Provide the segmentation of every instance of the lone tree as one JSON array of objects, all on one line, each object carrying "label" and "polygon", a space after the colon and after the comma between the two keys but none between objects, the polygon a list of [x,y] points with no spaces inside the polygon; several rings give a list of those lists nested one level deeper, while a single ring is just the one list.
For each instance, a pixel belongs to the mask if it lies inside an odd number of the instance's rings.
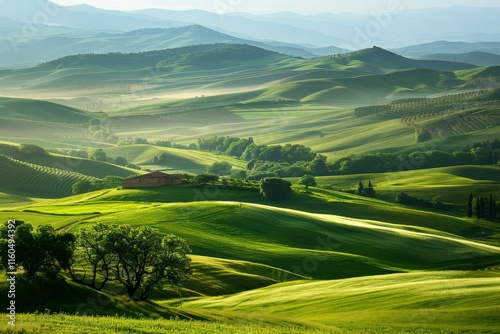
[{"label": "lone tree", "polygon": [[313,187],[317,186],[317,183],[314,176],[310,175],[305,175],[301,177],[301,178],[298,182],[299,185],[304,185],[307,190],[309,186],[313,186]]},{"label": "lone tree", "polygon": [[8,257],[3,255],[8,254],[9,244],[9,229],[15,229],[15,254],[16,262],[24,269],[24,273],[30,280],[36,277],[49,278],[56,276],[62,270],[69,269],[75,248],[75,236],[68,232],[56,232],[52,226],[48,225],[40,225],[34,230],[32,225],[20,220],[16,220],[14,224],[10,221],[6,222],[0,229],[0,252],[2,255],[2,265],[9,270],[13,270],[8,265]]},{"label": "lone tree", "polygon": [[[192,273],[191,266],[191,259],[186,255],[192,251],[185,241],[172,234],[162,238],[158,230],[148,227],[137,227],[97,224],[90,230],[83,229],[79,234],[79,244],[84,250],[84,258],[92,268],[92,281],[89,285],[100,290],[107,281],[116,281],[123,285],[131,299],[140,300],[147,300],[153,291],[162,289],[166,283],[174,289],[184,285],[190,278]],[[99,284],[95,281],[98,276],[103,277],[103,281]],[[75,279],[81,283],[85,278]]]},{"label": "lone tree", "polygon": [[291,194],[291,184],[289,181],[278,178],[270,178],[268,177],[261,180],[260,188],[260,192],[266,199],[273,200],[280,200],[285,198]]}]

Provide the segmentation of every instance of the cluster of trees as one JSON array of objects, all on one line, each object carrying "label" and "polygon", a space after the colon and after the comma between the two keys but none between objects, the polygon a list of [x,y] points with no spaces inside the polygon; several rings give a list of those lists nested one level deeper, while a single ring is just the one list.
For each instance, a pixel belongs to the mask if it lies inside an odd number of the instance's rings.
[{"label": "cluster of trees", "polygon": [[118,137],[111,132],[107,127],[103,127],[102,125],[102,121],[98,119],[91,119],[88,123],[88,129],[89,131],[92,135],[94,139],[99,141],[104,142],[115,144],[119,141],[119,137]]},{"label": "cluster of trees", "polygon": [[15,230],[15,236],[13,240],[15,244],[15,253],[16,263],[22,267],[25,275],[29,280],[33,280],[38,275],[48,278],[53,278],[62,270],[69,270],[74,249],[74,244],[76,239],[74,235],[68,232],[56,232],[52,226],[48,225],[39,225],[35,231],[31,224],[27,224],[20,220],[5,222],[0,228],[0,251],[1,263],[4,268],[9,268],[8,261],[9,230]]},{"label": "cluster of trees", "polygon": [[497,206],[496,201],[490,193],[489,200],[488,197],[479,196],[474,200],[472,192],[468,197],[467,208],[467,213],[469,218],[473,216],[473,212],[475,208],[476,214],[477,219],[486,219],[491,221],[495,221],[497,213]]},{"label": "cluster of trees", "polygon": [[220,176],[227,175],[231,174],[232,166],[229,162],[224,161],[220,161],[212,164],[211,166],[207,167],[207,173],[212,174],[218,175]]},{"label": "cluster of trees", "polygon": [[260,180],[266,177],[300,177],[306,174],[310,174],[318,176],[330,174],[326,162],[327,158],[321,154],[317,154],[312,161],[299,161],[292,164],[287,162],[278,162],[266,161],[255,159],[249,161],[246,167],[247,171],[246,177],[250,180]]},{"label": "cluster of trees", "polygon": [[[51,225],[39,225],[35,231],[31,225],[17,219],[14,226],[10,221],[0,227],[0,254],[7,254],[8,240],[8,229],[15,228],[16,260],[29,280],[54,278],[61,270],[68,271],[74,281],[101,291],[108,282],[115,282],[122,285],[131,299],[138,300],[148,300],[154,290],[162,290],[165,284],[175,289],[184,285],[192,276],[191,261],[188,255],[191,251],[187,243],[175,235],[161,236],[158,230],[148,227],[138,227],[98,224],[82,229],[75,235],[68,232],[57,232]],[[5,269],[8,265],[8,257],[2,256],[1,262]]]},{"label": "cluster of trees", "polygon": [[109,157],[106,152],[102,149],[97,149],[90,155],[90,159],[97,161],[112,163],[118,165],[130,168],[137,169],[141,170],[140,166],[133,164],[128,162],[126,158],[120,156],[115,158]]},{"label": "cluster of trees", "polygon": [[79,180],[75,182],[72,186],[72,192],[74,195],[81,194],[98,190],[105,189],[120,187],[124,178],[119,176],[107,176],[101,179],[96,179],[91,181],[87,180]]},{"label": "cluster of trees", "polygon": [[424,152],[415,152],[408,154],[402,154],[398,155],[390,153],[380,153],[346,157],[339,159],[334,163],[329,166],[330,173],[344,174],[380,173],[387,172],[442,167],[461,165],[487,165],[498,164],[500,157],[500,143],[496,141],[492,143],[479,143],[467,150],[458,150],[452,153],[437,150]]},{"label": "cluster of trees", "polygon": [[358,194],[363,196],[375,198],[376,197],[376,193],[370,180],[367,187],[363,186],[365,185],[361,182],[363,181],[359,181],[358,186]]},{"label": "cluster of trees", "polygon": [[442,209],[445,207],[440,203],[435,203],[419,198],[411,196],[403,192],[400,192],[396,197],[396,201],[399,203],[406,205],[420,206],[423,207],[437,209]]},{"label": "cluster of trees", "polygon": [[216,152],[230,156],[241,157],[246,148],[250,145],[254,143],[253,138],[248,138],[225,137],[221,137],[215,136],[213,137],[203,138],[199,138],[196,145],[199,150]]},{"label": "cluster of trees", "polygon": [[317,155],[309,148],[302,145],[295,144],[277,145],[272,146],[255,144],[253,138],[222,137],[215,136],[215,137],[199,138],[196,145],[199,150],[211,151],[240,158],[246,161],[257,160],[271,162],[277,162],[293,164],[300,161],[311,162]]},{"label": "cluster of trees", "polygon": [[38,157],[49,156],[48,152],[44,149],[36,145],[30,144],[22,144],[18,146],[18,151],[21,156],[26,157]]}]

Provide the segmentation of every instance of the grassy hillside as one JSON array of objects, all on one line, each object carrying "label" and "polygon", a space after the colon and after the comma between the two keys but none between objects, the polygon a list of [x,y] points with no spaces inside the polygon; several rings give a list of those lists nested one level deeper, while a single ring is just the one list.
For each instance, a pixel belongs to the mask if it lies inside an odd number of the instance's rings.
[{"label": "grassy hillside", "polygon": [[96,116],[73,108],[45,101],[25,99],[5,98],[0,96],[0,118],[9,118],[32,121],[48,122],[57,123],[82,124],[86,125],[91,118],[96,118]]},{"label": "grassy hillside", "polygon": [[[383,218],[368,220],[354,219],[341,216],[314,214],[289,209],[234,202],[206,202],[159,204],[117,201],[120,191],[112,190],[84,202],[63,200],[30,206],[29,209],[42,213],[61,214],[96,214],[96,216],[70,226],[70,230],[75,230],[91,222],[104,222],[153,226],[165,233],[174,233],[186,239],[196,255],[246,261],[264,264],[290,271],[305,259],[313,257],[321,260],[317,269],[303,273],[316,278],[337,278],[385,273],[393,271],[406,271],[410,269],[480,268],[498,260],[498,248],[466,240],[451,233],[438,224],[435,228],[426,221],[427,214],[413,211],[413,215],[420,224],[405,224],[402,218],[400,224],[389,224],[384,222]],[[406,211],[388,207],[396,215],[400,215]],[[461,229],[469,224],[463,220]],[[446,222],[446,218],[435,216],[442,221]],[[330,268],[343,268],[340,272]],[[351,210],[360,209],[354,205]],[[452,227],[455,231],[460,225]],[[196,196],[192,189],[191,196]],[[173,189],[171,196],[176,196]],[[183,201],[179,194],[178,201]]]},{"label": "grassy hillside", "polygon": [[[498,185],[500,181],[500,166],[457,166],[450,167],[383,173],[321,177],[317,178],[319,185],[335,189],[356,190],[360,180],[366,183],[371,180],[378,197],[386,200],[393,201],[398,193],[405,192],[413,196],[436,202],[441,202],[449,204],[462,205],[471,192],[476,195],[487,195],[491,193],[495,196],[500,197]],[[461,212],[465,214],[465,206]]]},{"label": "grassy hillside", "polygon": [[499,272],[438,272],[432,273],[424,272],[420,273],[385,275],[382,279],[378,277],[365,277],[334,281],[287,283],[226,297],[205,298],[184,303],[183,308],[189,310],[206,310],[216,314],[247,313],[256,316],[270,316],[300,319],[342,328],[357,328],[356,332],[370,333],[375,332],[433,333],[472,332],[492,333],[500,329],[498,323],[494,321],[500,309],[495,300],[499,297],[496,287],[500,282]]},{"label": "grassy hillside", "polygon": [[53,154],[46,156],[25,156],[19,153],[16,146],[0,144],[0,160],[2,168],[2,173],[0,176],[0,192],[4,192],[10,194],[2,202],[6,201],[11,202],[15,197],[26,201],[30,201],[29,197],[51,198],[60,197],[71,195],[72,191],[72,185],[78,180],[92,180],[110,175],[126,177],[136,174],[138,171],[110,164],[97,161]]},{"label": "grassy hillside", "polygon": [[[135,145],[131,146],[122,146],[104,149],[109,156],[120,156],[124,157],[129,161],[135,164],[139,164],[145,168],[156,169],[168,169],[172,171],[186,172],[196,174],[200,174],[205,172],[207,167],[218,161],[226,161],[233,165],[234,169],[244,169],[247,162],[232,157],[194,150],[189,150],[170,148],[148,145]],[[152,161],[154,157],[162,154],[167,153],[167,160],[159,165],[154,165]]]},{"label": "grassy hillside", "polygon": [[59,168],[43,166],[25,162],[8,157],[4,155],[0,155],[0,163],[2,167],[2,173],[1,178],[0,191],[12,194],[34,197],[53,198],[71,195],[71,186],[78,180],[91,180],[94,178],[79,173],[66,171]]}]

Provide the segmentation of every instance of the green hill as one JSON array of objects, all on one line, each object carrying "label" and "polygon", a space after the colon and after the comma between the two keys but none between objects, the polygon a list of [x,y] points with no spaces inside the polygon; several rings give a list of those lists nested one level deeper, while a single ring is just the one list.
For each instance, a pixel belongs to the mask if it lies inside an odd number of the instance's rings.
[{"label": "green hill", "polygon": [[86,112],[62,105],[40,100],[21,99],[0,97],[0,118],[18,119],[20,120],[70,124],[75,125],[87,125],[88,121],[96,116]]},{"label": "green hill", "polygon": [[493,333],[500,328],[494,320],[500,309],[495,299],[499,297],[496,288],[500,282],[499,273],[457,272],[418,273],[386,275],[382,278],[378,277],[367,277],[347,279],[334,281],[285,283],[270,287],[229,296],[208,298],[183,303],[183,309],[200,312],[200,309],[215,314],[224,314],[227,318],[232,313],[243,313],[280,318],[299,319],[313,323],[319,323],[340,328],[357,328],[352,332],[367,333],[393,332],[406,333],[453,333],[472,332]]},{"label": "green hill", "polygon": [[111,69],[155,67],[170,66],[170,65],[181,66],[200,66],[206,68],[218,68],[225,67],[234,62],[243,62],[249,60],[257,60],[274,54],[276,53],[248,45],[230,44],[215,44],[211,45],[198,45],[158,51],[150,51],[138,53],[122,54],[123,53],[93,54],[69,56],[45,63],[40,66],[44,69],[52,69],[71,68],[92,65]]},{"label": "green hill", "polygon": [[48,167],[25,162],[8,157],[4,155],[0,155],[0,163],[2,167],[2,171],[0,187],[0,191],[20,195],[32,197],[53,198],[71,195],[71,186],[78,180],[91,180],[94,178],[79,173],[66,171],[56,167]]}]

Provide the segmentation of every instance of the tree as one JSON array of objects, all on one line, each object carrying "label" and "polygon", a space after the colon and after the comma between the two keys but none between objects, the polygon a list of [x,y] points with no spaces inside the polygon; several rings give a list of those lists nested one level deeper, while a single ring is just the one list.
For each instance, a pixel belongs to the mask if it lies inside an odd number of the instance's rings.
[{"label": "tree", "polygon": [[91,158],[93,160],[104,162],[107,162],[108,160],[108,158],[106,152],[102,149],[98,149],[92,153]]},{"label": "tree", "polygon": [[317,175],[327,175],[329,171],[327,165],[326,167],[326,162],[327,158],[324,156],[320,154],[318,154],[311,162],[308,167],[308,169],[312,174]]},{"label": "tree", "polygon": [[285,198],[291,194],[291,184],[289,181],[278,178],[270,178],[268,177],[261,180],[260,189],[260,193],[266,198],[270,200],[280,200]]},{"label": "tree", "polygon": [[495,221],[496,217],[496,202],[493,198],[492,194],[490,194],[489,201],[489,217],[488,217],[490,221]]},{"label": "tree", "polygon": [[362,195],[368,197],[372,197],[372,198],[376,197],[376,193],[371,183],[371,181],[369,181],[369,183],[368,187],[364,188],[362,191]]},{"label": "tree", "polygon": [[219,176],[218,175],[210,174],[200,174],[196,176],[196,182],[201,183],[204,185],[209,182],[214,182],[218,180],[219,178]]},{"label": "tree", "polygon": [[299,185],[305,185],[306,189],[310,186],[316,187],[317,183],[314,176],[310,175],[305,175],[301,177],[301,178],[298,182]]},{"label": "tree", "polygon": [[470,219],[471,218],[473,213],[472,210],[472,208],[473,196],[471,192],[468,198],[467,211],[467,215]]},{"label": "tree", "polygon": [[481,213],[482,213],[481,203],[482,201],[479,195],[476,199],[476,218],[481,219],[482,217]]},{"label": "tree", "polygon": [[42,148],[36,145],[28,144],[21,144],[18,148],[18,150],[22,155],[30,157],[48,156],[48,153]]},{"label": "tree", "polygon": [[358,186],[358,194],[361,195],[363,194],[364,186],[362,182],[363,181],[359,181]]},{"label": "tree", "polygon": [[[56,232],[51,225],[39,225],[34,232],[32,225],[18,219],[15,223],[15,234],[14,238],[16,254],[16,261],[23,269],[25,274],[28,278],[32,279],[39,275],[44,278],[52,277],[58,274],[61,269],[65,270],[69,269],[75,248],[75,236],[68,232]],[[8,254],[8,236],[9,222],[6,222],[0,229],[0,250],[1,254]],[[8,261],[7,256],[2,256],[2,265],[7,269]]]},{"label": "tree", "polygon": [[119,157],[115,158],[114,162],[116,165],[125,166],[128,164],[128,160],[127,162],[126,158],[122,157]]},{"label": "tree", "polygon": [[81,194],[97,190],[93,184],[90,181],[86,180],[77,180],[72,186],[72,193],[75,195]]},{"label": "tree", "polygon": [[[175,289],[182,286],[188,281],[192,274],[191,261],[188,255],[191,251],[189,247],[185,241],[172,234],[162,238],[158,230],[148,227],[137,227],[97,224],[90,230],[83,229],[79,234],[79,245],[84,248],[84,258],[93,269],[93,278],[90,284],[101,289],[107,281],[117,281],[125,287],[130,298],[138,300],[147,300],[154,290],[161,289],[166,284]],[[97,285],[94,277],[102,276],[104,281]]]},{"label": "tree", "polygon": [[215,162],[210,166],[207,169],[207,173],[212,174],[221,175],[219,176],[226,175],[227,175],[231,173],[232,165],[229,163],[225,161],[220,161],[222,162]]}]

